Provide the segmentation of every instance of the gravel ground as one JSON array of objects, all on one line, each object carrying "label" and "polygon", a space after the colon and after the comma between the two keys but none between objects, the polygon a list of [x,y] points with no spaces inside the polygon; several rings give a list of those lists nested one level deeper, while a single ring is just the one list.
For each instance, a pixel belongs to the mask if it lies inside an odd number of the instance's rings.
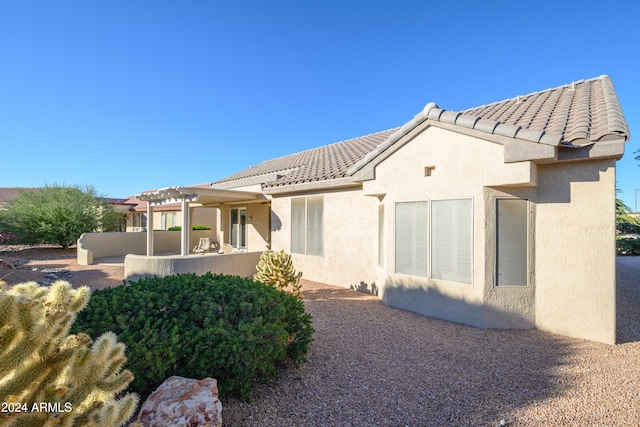
[{"label": "gravel ground", "polygon": [[[535,331],[483,330],[434,319],[385,306],[374,296],[327,285],[304,281],[305,306],[313,316],[313,324],[316,330],[306,363],[299,368],[282,368],[279,378],[256,387],[252,404],[231,399],[222,403],[224,426],[391,426],[640,426],[640,257],[618,257],[618,345],[612,346]],[[73,272],[69,281],[75,285],[88,284],[94,289],[122,283],[122,266],[76,266],[74,250],[66,254],[43,247],[30,253],[0,248],[0,260],[31,259],[26,266],[63,268]],[[14,270],[0,268],[0,279],[11,271],[4,281],[17,283],[23,274],[44,275],[42,271],[30,272],[22,268]]]},{"label": "gravel ground", "polygon": [[483,330],[434,319],[385,306],[374,296],[311,282],[304,283],[306,309],[314,316],[315,340],[310,349],[308,362],[297,369],[283,369],[279,379],[257,387],[252,403],[223,401],[223,418],[225,426],[612,426],[640,426],[640,257],[618,258],[620,344],[613,346],[534,331]]},{"label": "gravel ground", "polygon": [[77,254],[75,247],[65,250],[58,246],[48,245],[34,246],[14,245],[0,246],[0,260],[10,264],[16,268],[6,268],[6,264],[0,263],[0,279],[11,285],[28,281],[34,281],[44,284],[60,279],[65,280],[77,287],[86,285],[95,290],[107,287],[116,286],[122,283],[124,272],[123,265],[96,265],[84,266],[76,264]]}]

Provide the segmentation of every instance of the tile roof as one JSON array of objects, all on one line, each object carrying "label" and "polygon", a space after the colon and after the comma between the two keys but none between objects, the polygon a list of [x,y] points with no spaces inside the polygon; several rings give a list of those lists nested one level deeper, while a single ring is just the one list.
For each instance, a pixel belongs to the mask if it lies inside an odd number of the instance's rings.
[{"label": "tile roof", "polygon": [[12,200],[19,195],[21,191],[32,191],[37,188],[25,187],[0,187],[0,202],[7,202]]},{"label": "tile roof", "polygon": [[621,139],[628,140],[629,131],[611,81],[607,75],[588,80],[583,80],[555,88],[494,103],[447,115],[442,109],[433,109],[429,114],[429,119],[447,122],[495,134],[553,145],[584,145],[606,140]]},{"label": "tile roof", "polygon": [[265,186],[275,186],[347,177],[347,171],[351,166],[386,140],[398,129],[396,128],[304,151],[267,161],[234,174],[213,183],[214,187],[229,182],[248,178],[264,176],[270,174],[278,174],[276,178],[265,184]]},{"label": "tile roof", "polygon": [[566,85],[458,112],[444,110],[431,102],[410,121],[400,127],[266,161],[213,183],[213,187],[227,187],[252,178],[266,187],[271,187],[348,177],[368,163],[420,124],[427,120],[474,130],[490,135],[513,138],[535,143],[569,147],[581,146],[609,140],[629,140],[629,130],[610,78],[605,75],[593,79],[577,81]]}]

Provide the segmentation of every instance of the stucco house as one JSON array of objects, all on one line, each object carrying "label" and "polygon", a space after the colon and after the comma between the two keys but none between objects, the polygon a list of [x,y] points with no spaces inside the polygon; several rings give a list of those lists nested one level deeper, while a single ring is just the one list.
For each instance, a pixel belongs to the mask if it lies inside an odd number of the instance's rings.
[{"label": "stucco house", "polygon": [[217,207],[215,238],[250,251],[280,250],[292,253],[295,265],[307,279],[372,292],[388,305],[438,318],[484,328],[530,328],[615,344],[615,180],[616,162],[622,155],[630,134],[610,78],[602,76],[458,112],[444,110],[432,102],[400,127],[269,160],[204,187],[174,187],[136,195],[152,205],[181,202],[184,212],[191,205]]},{"label": "stucco house", "polygon": [[[137,199],[136,196],[131,196],[122,203],[126,206],[126,227],[124,231],[131,232],[138,232],[147,231],[148,217],[148,213],[147,202]],[[154,217],[152,222],[155,230],[169,230],[171,227],[180,226],[182,222],[182,212],[180,203],[169,203],[156,207],[153,213]],[[191,214],[193,224],[199,224],[215,228],[216,213],[211,210],[214,208],[197,208]],[[156,190],[149,190],[146,192],[152,192]]]}]

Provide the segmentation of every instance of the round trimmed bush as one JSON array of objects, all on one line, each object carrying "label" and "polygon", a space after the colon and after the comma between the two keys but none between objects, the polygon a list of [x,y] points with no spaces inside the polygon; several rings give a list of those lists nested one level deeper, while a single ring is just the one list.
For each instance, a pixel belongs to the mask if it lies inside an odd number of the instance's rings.
[{"label": "round trimmed bush", "polygon": [[250,400],[254,381],[277,375],[276,366],[278,362],[289,361],[296,365],[304,361],[314,331],[311,325],[311,315],[305,312],[302,302],[295,297],[264,284],[235,276],[215,275],[208,273],[201,276],[185,274],[160,278],[146,278],[120,286],[96,291],[92,294],[87,308],[79,314],[74,325],[74,332],[84,332],[93,337],[110,330],[114,332],[127,347],[128,363],[124,366],[136,376],[130,388],[145,396],[168,377],[174,375],[195,378],[213,377],[217,379],[221,396],[233,395]]}]

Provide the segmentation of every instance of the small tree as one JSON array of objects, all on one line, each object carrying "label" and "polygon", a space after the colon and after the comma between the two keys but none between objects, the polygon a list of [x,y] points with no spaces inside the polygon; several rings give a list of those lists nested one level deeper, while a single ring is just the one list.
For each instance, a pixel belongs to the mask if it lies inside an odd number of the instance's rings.
[{"label": "small tree", "polygon": [[630,208],[620,199],[616,199],[616,227],[618,232],[623,234],[630,233],[640,233],[640,223],[637,218],[633,216]]},{"label": "small tree", "polygon": [[117,214],[107,200],[97,194],[93,187],[61,186],[55,184],[34,190],[24,190],[14,199],[7,204],[6,210],[0,212],[0,227],[4,230],[14,233],[22,243],[57,243],[66,249],[78,239],[83,232],[107,231],[113,229],[119,220]]}]

